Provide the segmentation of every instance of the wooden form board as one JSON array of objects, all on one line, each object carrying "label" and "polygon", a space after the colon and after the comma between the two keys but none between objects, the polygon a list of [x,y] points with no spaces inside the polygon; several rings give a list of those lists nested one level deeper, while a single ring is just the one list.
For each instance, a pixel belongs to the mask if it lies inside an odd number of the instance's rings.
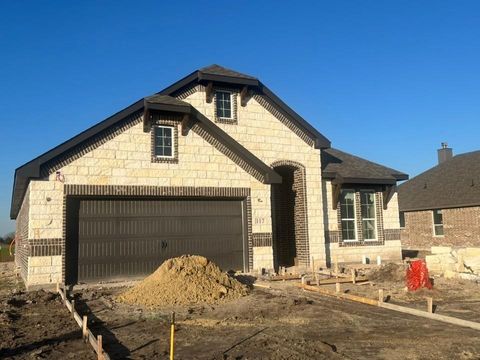
[{"label": "wooden form board", "polygon": [[[69,312],[73,313],[73,317],[75,321],[76,321],[80,328],[82,328],[82,319],[79,314],[75,311],[74,306],[69,300],[66,295],[65,290],[58,287],[57,285],[58,292],[62,299]],[[99,359],[106,360],[110,360],[109,356],[103,349],[100,354],[98,354],[99,344],[96,337],[91,331],[91,330],[87,328],[88,337],[88,341],[94,350],[97,354]]]},{"label": "wooden form board", "polygon": [[[381,301],[354,295],[334,291],[314,286],[298,283],[295,286],[311,291],[319,293],[324,295],[336,297],[337,298],[349,300],[379,307],[412,315],[426,318],[452,324],[454,325],[471,328],[476,330],[480,330],[480,323],[475,322],[444,315],[437,314],[407,307],[384,302],[383,299],[383,290],[380,288],[382,294]],[[427,305],[430,306],[430,301]]]}]

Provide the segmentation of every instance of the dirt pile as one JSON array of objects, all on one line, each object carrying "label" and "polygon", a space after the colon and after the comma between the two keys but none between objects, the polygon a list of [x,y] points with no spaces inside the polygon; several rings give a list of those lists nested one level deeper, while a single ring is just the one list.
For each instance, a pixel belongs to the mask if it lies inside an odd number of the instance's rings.
[{"label": "dirt pile", "polygon": [[218,266],[204,257],[198,256],[183,255],[183,256],[167,260],[151,275],[135,286],[119,296],[117,300],[126,303],[140,305],[150,308],[173,305],[191,305],[205,303],[216,303],[225,300],[235,299],[247,294],[247,288],[235,279],[222,272]]},{"label": "dirt pile", "polygon": [[405,282],[407,266],[402,264],[388,263],[372,270],[367,274],[369,280],[380,282]]}]

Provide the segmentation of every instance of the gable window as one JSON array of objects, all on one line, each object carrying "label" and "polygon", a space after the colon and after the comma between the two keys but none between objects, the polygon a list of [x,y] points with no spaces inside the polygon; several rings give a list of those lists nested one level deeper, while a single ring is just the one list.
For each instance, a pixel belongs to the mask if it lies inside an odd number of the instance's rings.
[{"label": "gable window", "polygon": [[216,91],[215,94],[216,112],[217,118],[232,119],[232,93],[228,91]]},{"label": "gable window", "polygon": [[356,235],[355,212],[355,190],[341,190],[340,203],[341,225],[342,233],[342,237],[344,241],[352,241],[356,240]]},{"label": "gable window", "polygon": [[365,241],[372,240],[376,240],[376,220],[375,197],[375,192],[370,190],[360,190],[361,208],[361,214],[363,233],[363,237]]},{"label": "gable window", "polygon": [[175,156],[174,151],[174,143],[173,145],[174,140],[173,133],[174,131],[173,126],[156,126],[154,129],[154,156],[162,158],[172,158]]},{"label": "gable window", "polygon": [[437,236],[442,236],[444,235],[443,222],[443,214],[442,210],[438,209],[434,210],[433,211],[433,217],[434,231],[434,235]]}]

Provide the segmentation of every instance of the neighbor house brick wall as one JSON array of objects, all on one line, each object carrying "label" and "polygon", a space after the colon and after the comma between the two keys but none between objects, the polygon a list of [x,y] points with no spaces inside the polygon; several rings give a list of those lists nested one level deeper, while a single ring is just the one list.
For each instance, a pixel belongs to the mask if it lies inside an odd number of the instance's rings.
[{"label": "neighbor house brick wall", "polygon": [[[376,192],[377,222],[377,236],[381,242],[365,242],[361,244],[351,243],[342,243],[341,228],[339,217],[339,206],[335,211],[333,208],[333,189],[331,181],[327,180],[322,180],[322,186],[324,193],[323,204],[326,240],[326,251],[332,261],[336,259],[340,262],[361,262],[364,255],[372,261],[376,261],[376,256],[380,256],[384,261],[397,261],[401,260],[401,250],[400,233],[398,211],[398,199],[396,191],[389,200],[386,209],[383,208],[383,195],[379,187]],[[363,186],[351,186],[351,188],[360,188]],[[357,208],[359,205],[359,199],[357,198]],[[359,207],[356,212],[359,213]]]},{"label": "neighbor house brick wall", "polygon": [[416,249],[428,249],[432,246],[454,246],[463,247],[467,246],[476,247],[480,246],[480,207],[468,207],[464,208],[443,209],[444,236],[434,236],[433,227],[433,215],[431,210],[409,212],[405,212],[405,227],[402,231],[402,245],[407,248]]},{"label": "neighbor house brick wall", "polygon": [[[263,96],[257,94],[249,98],[245,107],[237,106],[237,124],[217,124],[232,137],[264,162],[269,165],[282,160],[293,161],[301,164],[305,169],[305,181],[307,192],[306,196],[307,202],[307,211],[309,250],[308,259],[314,258],[320,263],[325,262],[325,251],[323,218],[320,155],[320,150],[313,147],[313,142],[300,135],[299,131],[293,131],[282,116],[277,113],[274,108],[267,104]],[[215,113],[214,103],[207,103],[205,90],[204,86],[197,86],[195,92],[189,91],[186,96],[180,95],[183,100],[191,104],[210,119],[214,119]],[[267,221],[271,227],[270,210],[265,216],[256,221]]]}]

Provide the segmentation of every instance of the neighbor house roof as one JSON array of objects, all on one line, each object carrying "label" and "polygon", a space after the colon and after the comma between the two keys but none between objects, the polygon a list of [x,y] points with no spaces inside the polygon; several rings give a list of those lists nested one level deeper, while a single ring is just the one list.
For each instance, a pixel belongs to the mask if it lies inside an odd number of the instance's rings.
[{"label": "neighbor house roof", "polygon": [[10,215],[12,219],[16,218],[20,209],[30,179],[40,178],[42,165],[80,145],[101,132],[111,128],[136,112],[148,110],[167,111],[194,115],[195,119],[211,132],[214,132],[220,141],[242,156],[243,160],[256,169],[264,172],[264,178],[266,183],[274,183],[279,181],[279,175],[233,139],[220,128],[187,103],[174,98],[175,93],[193,84],[209,82],[221,83],[246,87],[253,87],[277,107],[282,114],[290,119],[312,139],[316,148],[326,148],[330,147],[330,141],[320,133],[281,100],[256,78],[216,65],[211,65],[194,72],[155,95],[141,99],[133,104],[45,153],[28,162],[15,170]]},{"label": "neighbor house roof", "polygon": [[400,211],[411,211],[476,206],[480,206],[480,151],[476,151],[458,155],[424,172],[399,186],[398,190],[399,198],[399,207]]},{"label": "neighbor house roof", "polygon": [[339,184],[346,183],[360,183],[393,185],[398,181],[408,179],[408,175],[398,171],[345,152],[332,148],[322,150],[322,176],[327,179]]}]

